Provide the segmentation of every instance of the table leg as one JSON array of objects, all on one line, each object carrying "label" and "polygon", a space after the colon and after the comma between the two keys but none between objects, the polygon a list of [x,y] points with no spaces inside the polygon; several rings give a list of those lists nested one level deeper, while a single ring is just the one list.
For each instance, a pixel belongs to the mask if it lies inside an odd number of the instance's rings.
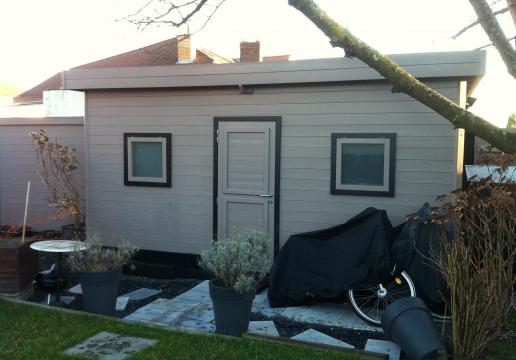
[{"label": "table leg", "polygon": [[62,253],[59,252],[58,254],[56,274],[57,274],[57,282],[56,297],[55,301],[58,305],[61,301],[61,290],[60,285],[62,277],[61,271],[62,259]]}]

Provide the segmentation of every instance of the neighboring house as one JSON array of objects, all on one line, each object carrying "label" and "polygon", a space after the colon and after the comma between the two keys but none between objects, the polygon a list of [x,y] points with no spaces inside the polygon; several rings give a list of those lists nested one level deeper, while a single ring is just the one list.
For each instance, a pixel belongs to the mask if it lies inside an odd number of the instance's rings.
[{"label": "neighboring house", "polygon": [[[125,67],[158,66],[164,66],[191,63],[230,63],[234,60],[227,59],[205,49],[197,49],[196,58],[192,59],[191,54],[191,37],[188,35],[181,35],[170,39],[154,44],[110,57],[75,67],[71,69],[83,69]],[[56,74],[34,87],[19,94],[13,99],[15,104],[20,104],[43,103],[43,92],[51,90],[61,90],[63,85],[62,72]]]},{"label": "neighboring house", "polygon": [[[209,247],[213,238],[225,238],[238,229],[249,226],[263,229],[273,237],[275,251],[294,233],[319,229],[342,223],[371,205],[386,210],[395,225],[427,201],[462,185],[464,134],[435,112],[404,94],[391,92],[391,86],[377,72],[358,60],[345,58],[290,61],[259,62],[259,45],[249,47],[244,43],[242,49],[248,62],[218,65],[214,64],[76,69],[65,72],[62,79],[63,88],[86,92],[85,136],[86,196],[88,225],[124,236],[142,249],[159,252],[197,254]],[[415,76],[462,106],[485,71],[485,52],[474,51],[393,55],[393,59]]]}]

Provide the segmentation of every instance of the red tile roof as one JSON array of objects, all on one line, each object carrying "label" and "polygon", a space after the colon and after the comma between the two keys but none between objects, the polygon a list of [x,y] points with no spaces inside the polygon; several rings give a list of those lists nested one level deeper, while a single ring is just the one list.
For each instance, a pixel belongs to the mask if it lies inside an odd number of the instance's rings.
[{"label": "red tile roof", "polygon": [[[109,67],[155,66],[166,65],[175,65],[178,60],[178,38],[183,39],[179,37],[170,39],[138,49],[96,61],[75,67],[74,69],[100,68]],[[56,90],[60,89],[62,85],[61,80],[61,74],[58,73],[32,88],[14,97],[14,103],[19,104],[35,102],[42,102],[43,95],[43,91],[48,90]]]}]

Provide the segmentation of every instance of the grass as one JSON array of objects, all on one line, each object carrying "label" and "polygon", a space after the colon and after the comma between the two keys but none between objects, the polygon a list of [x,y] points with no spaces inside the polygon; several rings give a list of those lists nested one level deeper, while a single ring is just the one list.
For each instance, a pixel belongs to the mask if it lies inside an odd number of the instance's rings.
[{"label": "grass", "polygon": [[357,353],[347,353],[330,350],[315,349],[304,346],[296,346],[243,338],[237,338],[215,335],[204,335],[166,330],[118,321],[114,319],[87,314],[62,311],[0,299],[0,359],[53,359],[68,359],[75,358],[63,354],[64,350],[102,331],[106,331],[124,335],[160,340],[157,344],[134,355],[130,360],[147,359],[281,359],[336,359],[347,360],[374,359]]}]

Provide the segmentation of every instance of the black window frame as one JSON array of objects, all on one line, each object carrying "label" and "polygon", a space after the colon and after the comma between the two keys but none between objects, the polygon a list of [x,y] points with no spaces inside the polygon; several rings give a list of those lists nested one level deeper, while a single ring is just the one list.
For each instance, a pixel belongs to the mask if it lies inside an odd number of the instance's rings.
[{"label": "black window frame", "polygon": [[[396,133],[331,133],[331,166],[330,193],[336,195],[374,196],[383,197],[395,197],[395,183],[396,161]],[[389,151],[389,166],[388,173],[389,185],[387,191],[377,190],[362,190],[342,189],[338,189],[336,185],[337,155],[337,140],[342,138],[365,139],[377,138],[390,140]]]},{"label": "black window frame", "polygon": [[[124,186],[134,186],[157,187],[171,187],[172,185],[171,181],[172,165],[171,159],[172,147],[172,133],[123,133],[124,159]],[[137,181],[129,180],[128,167],[129,156],[128,151],[128,139],[131,138],[139,138],[161,138],[165,139],[165,148],[166,158],[165,162],[166,166],[166,182],[155,182]]]}]

